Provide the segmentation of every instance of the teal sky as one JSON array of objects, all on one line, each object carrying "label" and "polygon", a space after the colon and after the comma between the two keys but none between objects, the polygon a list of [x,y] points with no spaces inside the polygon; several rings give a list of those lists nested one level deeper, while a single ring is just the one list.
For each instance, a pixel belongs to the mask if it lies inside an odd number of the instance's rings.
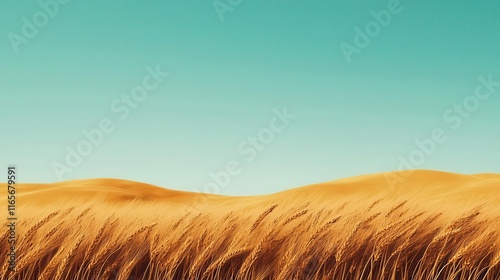
[{"label": "teal sky", "polygon": [[[17,54],[10,40],[13,33],[22,36],[23,16],[31,21],[37,12],[43,11],[38,2],[1,1],[0,6],[0,83],[1,109],[0,165],[17,164],[22,182],[54,182],[59,180],[53,168],[54,161],[64,164],[67,146],[74,147],[85,138],[81,130],[97,128],[103,118],[110,118],[116,127],[72,172],[64,174],[63,180],[109,177],[140,181],[182,190],[201,190],[212,180],[209,174],[225,169],[226,163],[232,160],[240,163],[241,172],[219,193],[237,195],[270,193],[303,185],[363,174],[397,170],[401,160],[417,149],[416,140],[430,137],[434,129],[442,128],[448,137],[417,167],[463,173],[499,172],[500,139],[500,86],[464,118],[454,111],[444,114],[474,94],[481,76],[500,82],[500,2],[494,0],[462,1],[400,1],[402,12],[392,15],[390,22],[348,63],[339,45],[343,42],[354,45],[355,27],[363,29],[373,18],[370,12],[386,9],[390,1],[245,1],[224,14],[221,21],[211,1],[72,1],[59,7],[59,11],[25,44],[19,45]],[[139,84],[148,73],[146,68],[158,66],[170,75],[123,120],[109,106]],[[238,150],[240,143],[267,127],[274,115],[273,110],[285,108],[297,116],[250,162]],[[490,92],[483,86],[482,93]]]}]

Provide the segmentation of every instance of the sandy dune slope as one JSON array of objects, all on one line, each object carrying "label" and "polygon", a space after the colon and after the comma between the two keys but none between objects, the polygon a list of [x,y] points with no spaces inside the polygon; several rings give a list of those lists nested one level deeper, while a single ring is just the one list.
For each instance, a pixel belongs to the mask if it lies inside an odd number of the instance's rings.
[{"label": "sandy dune slope", "polygon": [[488,174],[466,175],[434,171],[417,170],[409,174],[394,172],[359,176],[296,188],[270,195],[249,197],[231,197],[180,191],[168,189],[143,183],[116,179],[96,179],[69,181],[51,184],[18,184],[18,191],[21,204],[41,205],[78,200],[90,201],[94,198],[100,198],[112,202],[124,202],[137,200],[144,201],[159,201],[190,205],[195,203],[199,207],[204,207],[213,203],[218,204],[247,204],[264,203],[276,200],[304,201],[311,200],[320,202],[346,198],[353,195],[357,198],[364,196],[368,198],[385,197],[393,199],[413,198],[420,197],[428,203],[460,202],[465,203],[471,199],[480,199],[485,203],[495,203],[500,205],[500,174]]},{"label": "sandy dune slope", "polygon": [[[485,174],[465,175],[435,171],[417,170],[409,174],[396,172],[365,175],[302,187],[282,192],[274,195],[288,195],[295,192],[300,193],[317,193],[334,195],[363,194],[369,195],[396,192],[423,192],[430,195],[445,195],[449,192],[475,191],[481,192],[481,185],[499,184],[500,180],[500,174]],[[54,201],[76,195],[87,198],[95,196],[103,195],[109,198],[138,198],[148,200],[173,199],[197,195],[197,193],[179,191],[167,189],[149,184],[117,179],[89,179],[85,180],[77,180],[48,184],[18,184],[21,197],[31,198],[36,196],[35,200]],[[5,187],[5,183],[1,183],[0,186]]]}]

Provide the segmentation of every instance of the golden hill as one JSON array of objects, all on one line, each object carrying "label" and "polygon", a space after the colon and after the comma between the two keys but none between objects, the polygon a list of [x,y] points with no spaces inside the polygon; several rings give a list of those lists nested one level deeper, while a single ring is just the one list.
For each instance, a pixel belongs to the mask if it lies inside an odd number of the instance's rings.
[{"label": "golden hill", "polygon": [[[170,190],[142,183],[112,179],[95,179],[46,184],[18,184],[17,272],[10,272],[3,266],[0,279],[369,279],[500,279],[500,174],[466,175],[420,170],[411,173],[388,173],[360,176],[297,188],[269,195],[242,197],[231,197]],[[7,242],[1,242],[0,249],[7,252]],[[2,200],[0,206],[6,210],[6,203]]]}]

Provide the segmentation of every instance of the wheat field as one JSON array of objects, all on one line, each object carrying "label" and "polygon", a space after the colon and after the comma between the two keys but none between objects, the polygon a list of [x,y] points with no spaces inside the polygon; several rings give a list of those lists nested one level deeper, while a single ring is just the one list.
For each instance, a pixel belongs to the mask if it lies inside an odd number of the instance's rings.
[{"label": "wheat field", "polygon": [[[48,185],[19,185],[19,217],[16,272],[9,272],[5,261],[0,269],[1,279],[176,279],[374,279],[491,279],[500,280],[500,175],[465,175],[420,171],[394,185],[387,185],[387,174],[358,177],[294,189],[276,194],[251,197],[229,197],[170,191],[139,183],[111,180],[74,181]],[[6,233],[2,233],[1,252],[7,252]]]}]

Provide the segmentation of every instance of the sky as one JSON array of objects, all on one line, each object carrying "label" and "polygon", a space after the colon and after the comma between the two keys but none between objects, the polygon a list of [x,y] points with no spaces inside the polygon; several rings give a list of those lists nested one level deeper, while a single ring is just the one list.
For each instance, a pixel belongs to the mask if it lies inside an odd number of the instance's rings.
[{"label": "sky", "polygon": [[499,173],[500,101],[500,31],[499,2],[494,0],[462,1],[324,1],[236,1],[105,1],[51,0],[19,2],[10,0],[0,2],[0,103],[0,166],[17,165],[20,182],[45,183],[88,178],[117,178],[138,181],[178,190],[211,192],[227,195],[251,195],[272,193],[300,186],[364,174],[416,168],[463,173]]}]

